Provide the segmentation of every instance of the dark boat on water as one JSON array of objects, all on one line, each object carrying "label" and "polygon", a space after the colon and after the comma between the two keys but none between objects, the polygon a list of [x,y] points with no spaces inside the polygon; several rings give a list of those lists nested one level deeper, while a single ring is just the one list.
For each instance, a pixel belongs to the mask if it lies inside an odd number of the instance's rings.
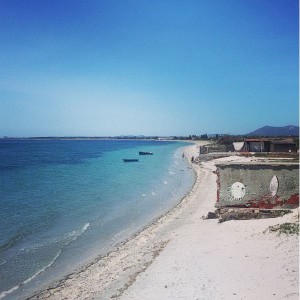
[{"label": "dark boat on water", "polygon": [[153,153],[151,152],[145,152],[141,151],[140,150],[139,155],[153,155]]},{"label": "dark boat on water", "polygon": [[138,159],[123,159],[124,162],[138,162]]}]

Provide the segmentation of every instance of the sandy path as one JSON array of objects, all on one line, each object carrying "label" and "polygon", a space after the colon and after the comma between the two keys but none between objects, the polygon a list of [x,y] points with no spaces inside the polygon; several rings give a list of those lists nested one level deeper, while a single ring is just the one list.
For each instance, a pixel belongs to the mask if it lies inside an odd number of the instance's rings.
[{"label": "sandy path", "polygon": [[[213,172],[215,167],[213,162],[208,162],[201,165],[193,165],[197,175],[197,180],[192,190],[182,202],[164,216],[156,221],[150,226],[106,256],[98,259],[39,294],[34,298],[51,299],[271,299],[298,299],[298,237],[292,236],[279,236],[262,233],[271,225],[281,223],[294,217],[288,214],[284,218],[243,221],[231,221],[220,224],[215,220],[203,220],[202,216],[207,215],[207,211],[213,211],[216,198],[216,176]],[[185,148],[186,160],[198,155],[198,145]]]}]

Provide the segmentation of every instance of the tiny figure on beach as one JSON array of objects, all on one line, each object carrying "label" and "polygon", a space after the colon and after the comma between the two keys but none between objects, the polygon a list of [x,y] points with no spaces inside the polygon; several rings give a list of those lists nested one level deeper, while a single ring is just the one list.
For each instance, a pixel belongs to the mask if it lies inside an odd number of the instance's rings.
[{"label": "tiny figure on beach", "polygon": [[193,164],[194,162],[194,156],[192,156],[191,161]]},{"label": "tiny figure on beach", "polygon": [[185,156],[183,152],[182,157],[183,159]]}]

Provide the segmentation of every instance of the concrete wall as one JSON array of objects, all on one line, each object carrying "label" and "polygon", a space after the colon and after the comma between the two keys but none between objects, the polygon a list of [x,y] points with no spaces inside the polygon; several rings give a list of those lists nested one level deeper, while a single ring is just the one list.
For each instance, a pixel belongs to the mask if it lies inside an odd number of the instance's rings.
[{"label": "concrete wall", "polygon": [[272,142],[270,150],[272,152],[293,152],[293,153],[297,152],[297,148],[295,144],[273,144]]},{"label": "concrete wall", "polygon": [[[262,208],[287,207],[294,207],[299,205],[299,164],[261,164],[257,165],[249,164],[240,165],[234,164],[217,164],[218,186],[218,200],[216,204],[217,207],[231,206],[242,207],[257,207]],[[270,184],[272,180],[272,186],[270,191]]]}]

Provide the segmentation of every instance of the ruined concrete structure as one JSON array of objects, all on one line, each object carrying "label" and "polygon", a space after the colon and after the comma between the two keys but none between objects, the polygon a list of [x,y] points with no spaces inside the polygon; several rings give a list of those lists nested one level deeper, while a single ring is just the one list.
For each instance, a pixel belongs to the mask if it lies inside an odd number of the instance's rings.
[{"label": "ruined concrete structure", "polygon": [[229,152],[228,147],[224,146],[226,145],[212,144],[207,144],[209,145],[200,146],[199,149],[199,155],[212,153],[221,152]]},{"label": "ruined concrete structure", "polygon": [[275,163],[262,163],[252,164],[254,163],[245,164],[229,163],[217,164],[217,172],[218,194],[216,207],[228,207],[261,208],[265,209],[278,208],[293,208],[299,205],[299,163]]},{"label": "ruined concrete structure", "polygon": [[270,139],[245,139],[244,144],[238,151],[253,152],[284,152],[293,153],[297,152],[297,147],[295,142],[291,139],[274,139],[268,138]]}]

